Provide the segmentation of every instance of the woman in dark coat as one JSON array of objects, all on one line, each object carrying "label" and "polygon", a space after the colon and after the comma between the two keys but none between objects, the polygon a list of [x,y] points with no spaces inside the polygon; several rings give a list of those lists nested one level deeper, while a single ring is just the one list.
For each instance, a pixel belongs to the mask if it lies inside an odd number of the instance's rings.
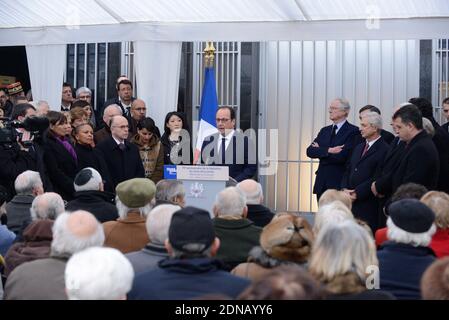
[{"label": "woman in dark coat", "polygon": [[54,192],[58,193],[67,201],[72,200],[74,191],[73,180],[77,173],[78,162],[78,158],[72,144],[71,144],[69,136],[71,131],[71,127],[63,113],[50,110],[47,116],[50,125],[47,134],[47,139],[44,145],[44,160],[50,180],[53,186]]},{"label": "woman in dark coat", "polygon": [[[187,165],[192,164],[193,158],[189,131],[184,113],[180,112],[169,112],[166,116],[164,123],[164,133],[161,138],[161,142],[164,148],[164,165],[182,164]],[[173,148],[178,150],[177,154],[179,158],[178,161],[173,161],[170,156]],[[183,154],[183,150],[188,150],[188,154]],[[172,153],[176,154],[176,150]]]},{"label": "woman in dark coat", "polygon": [[84,168],[89,167],[96,169],[100,174],[104,182],[104,187],[106,191],[113,192],[112,182],[107,165],[104,159],[104,156],[101,150],[94,148],[95,144],[93,138],[93,126],[89,123],[84,123],[74,128],[73,136],[74,136],[76,142],[75,145],[75,149],[78,159],[78,165],[77,170],[78,172]]}]

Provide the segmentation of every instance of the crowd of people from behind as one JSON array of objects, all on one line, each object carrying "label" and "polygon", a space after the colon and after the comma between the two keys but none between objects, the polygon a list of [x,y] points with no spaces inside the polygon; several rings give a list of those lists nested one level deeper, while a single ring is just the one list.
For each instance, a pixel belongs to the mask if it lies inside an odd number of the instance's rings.
[{"label": "crowd of people from behind", "polygon": [[[0,109],[6,118],[24,123],[30,121],[40,129],[14,128],[14,140],[0,143],[0,183],[1,209],[0,242],[1,294],[5,300],[36,299],[174,299],[228,299],[251,300],[276,299],[310,300],[321,299],[365,299],[376,300],[409,299],[449,299],[449,131],[434,120],[431,103],[420,97],[397,107],[392,117],[394,135],[383,129],[380,110],[370,104],[359,110],[360,128],[348,122],[349,102],[339,98],[330,102],[329,115],[332,125],[322,128],[307,150],[307,156],[320,160],[313,190],[318,200],[318,211],[311,222],[299,213],[275,212],[265,206],[262,185],[255,180],[257,164],[249,160],[256,154],[252,141],[235,129],[235,110],[229,107],[220,107],[216,113],[217,133],[206,138],[201,150],[212,149],[200,163],[211,165],[227,165],[234,183],[217,193],[212,211],[186,205],[186,192],[181,181],[164,179],[163,166],[169,164],[193,164],[190,136],[185,115],[179,112],[168,112],[161,132],[154,120],[149,117],[146,102],[132,96],[133,84],[126,76],[117,79],[117,95],[95,111],[92,107],[92,91],[87,87],[78,88],[74,99],[70,84],[63,83],[60,111],[51,110],[44,101],[29,103],[19,84],[0,90]],[[242,147],[242,162],[229,152]],[[445,100],[444,107],[449,117],[449,100]],[[46,129],[40,119],[44,117],[49,125]]]}]

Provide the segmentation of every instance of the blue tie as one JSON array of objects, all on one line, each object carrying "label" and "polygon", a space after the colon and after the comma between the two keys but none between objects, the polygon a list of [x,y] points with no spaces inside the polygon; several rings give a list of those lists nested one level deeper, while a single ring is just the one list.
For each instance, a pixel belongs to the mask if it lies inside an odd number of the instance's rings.
[{"label": "blue tie", "polygon": [[221,148],[221,152],[222,164],[225,164],[226,160],[225,159],[226,143],[226,138],[222,138]]}]

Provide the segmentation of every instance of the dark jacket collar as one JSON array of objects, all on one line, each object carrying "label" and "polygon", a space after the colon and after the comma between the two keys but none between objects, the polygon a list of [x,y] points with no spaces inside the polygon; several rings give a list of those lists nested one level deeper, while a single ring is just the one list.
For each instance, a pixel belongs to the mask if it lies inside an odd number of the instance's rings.
[{"label": "dark jacket collar", "polygon": [[254,224],[253,223],[253,222],[245,218],[233,220],[229,219],[218,218],[214,218],[213,221],[215,227],[217,227],[227,229],[241,229],[246,228]]},{"label": "dark jacket collar", "polygon": [[390,251],[390,252],[401,253],[409,255],[418,256],[425,256],[429,255],[436,256],[431,248],[422,246],[418,246],[416,247],[410,244],[399,243],[392,241],[387,241],[381,246],[381,250]]},{"label": "dark jacket collar", "polygon": [[104,191],[97,191],[92,190],[88,191],[79,191],[74,194],[74,199],[79,200],[93,199],[98,200],[107,201],[105,202],[111,203],[114,198],[114,194]]},{"label": "dark jacket collar", "polygon": [[213,259],[206,257],[202,258],[184,259],[175,259],[169,258],[162,260],[158,263],[159,267],[168,271],[179,273],[189,274],[193,274],[206,273],[213,272],[223,268],[222,262],[216,259]]}]

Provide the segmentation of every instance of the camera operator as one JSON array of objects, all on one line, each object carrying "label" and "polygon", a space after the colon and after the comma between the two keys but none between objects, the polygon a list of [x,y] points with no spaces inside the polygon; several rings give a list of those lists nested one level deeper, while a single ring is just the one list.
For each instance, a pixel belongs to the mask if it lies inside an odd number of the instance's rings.
[{"label": "camera operator", "polygon": [[[45,167],[43,159],[43,149],[39,142],[37,137],[29,131],[19,127],[20,128],[12,128],[14,136],[16,136],[16,141],[9,142],[1,141],[0,146],[0,184],[5,186],[8,192],[8,202],[15,195],[14,182],[17,176],[26,170],[30,170],[39,172],[44,185],[44,190],[48,191],[52,190]],[[25,103],[21,104],[17,104],[14,108],[11,115],[11,121],[16,120],[23,123],[27,118],[34,117],[36,112],[34,107],[30,104]]]}]

